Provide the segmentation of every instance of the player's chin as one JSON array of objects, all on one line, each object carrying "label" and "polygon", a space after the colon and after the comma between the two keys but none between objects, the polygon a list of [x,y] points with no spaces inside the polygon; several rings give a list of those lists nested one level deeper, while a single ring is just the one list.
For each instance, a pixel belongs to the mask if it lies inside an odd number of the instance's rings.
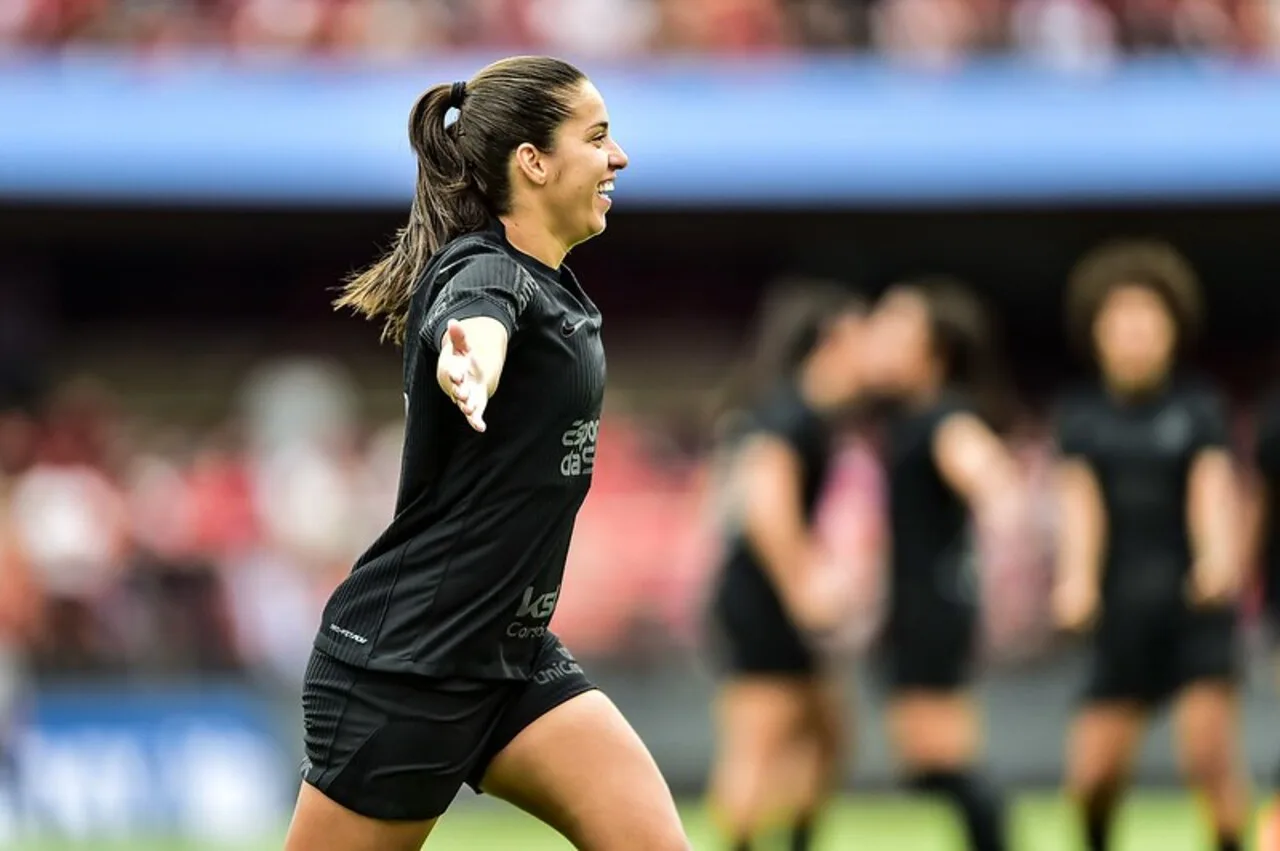
[{"label": "player's chin", "polygon": [[593,237],[605,231],[607,227],[607,219],[606,212],[597,207],[591,213],[587,220],[585,229],[587,233],[587,238]]}]

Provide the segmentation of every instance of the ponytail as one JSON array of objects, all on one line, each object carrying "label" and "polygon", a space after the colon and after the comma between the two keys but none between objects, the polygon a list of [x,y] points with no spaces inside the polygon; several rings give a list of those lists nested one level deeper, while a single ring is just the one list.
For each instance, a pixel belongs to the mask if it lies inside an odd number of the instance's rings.
[{"label": "ponytail", "polygon": [[459,94],[466,89],[456,84],[439,84],[421,95],[410,112],[409,139],[418,162],[416,189],[407,224],[398,230],[393,249],[371,266],[348,279],[340,297],[334,301],[335,308],[349,307],[367,318],[386,317],[381,339],[403,344],[408,313],[416,282],[433,254],[456,236],[483,228],[490,212],[469,171],[459,142],[460,132],[458,120],[447,126],[444,120],[450,107],[461,107]]}]

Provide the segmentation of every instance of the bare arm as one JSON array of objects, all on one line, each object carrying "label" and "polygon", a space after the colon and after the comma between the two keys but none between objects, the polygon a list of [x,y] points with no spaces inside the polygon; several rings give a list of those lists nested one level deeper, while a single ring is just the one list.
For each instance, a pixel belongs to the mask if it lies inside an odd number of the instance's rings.
[{"label": "bare arm", "polygon": [[1220,448],[1207,448],[1195,455],[1190,473],[1187,500],[1188,523],[1192,545],[1197,596],[1203,601],[1224,599],[1237,591],[1241,577],[1242,552],[1239,546],[1241,507],[1233,463],[1228,451]]},{"label": "bare arm", "polygon": [[1000,439],[976,416],[966,413],[956,413],[947,417],[936,430],[932,446],[935,462],[944,480],[968,505],[980,525],[1006,532],[1013,525],[1021,522],[1025,505],[1025,496],[1016,463]]},{"label": "bare arm", "polygon": [[747,442],[739,458],[739,478],[736,483],[742,495],[743,533],[784,603],[793,603],[799,595],[812,554],[808,525],[804,519],[800,460],[793,449],[780,439],[770,436],[759,436]]},{"label": "bare arm", "polygon": [[1103,549],[1107,533],[1105,509],[1100,486],[1090,465],[1085,460],[1068,457],[1057,464],[1055,486],[1058,504],[1059,526],[1057,533],[1056,581],[1059,588],[1064,589],[1069,597],[1082,597],[1090,601],[1089,611],[1065,612],[1060,608],[1059,613],[1068,626],[1077,626],[1092,616],[1092,606],[1099,592]]}]

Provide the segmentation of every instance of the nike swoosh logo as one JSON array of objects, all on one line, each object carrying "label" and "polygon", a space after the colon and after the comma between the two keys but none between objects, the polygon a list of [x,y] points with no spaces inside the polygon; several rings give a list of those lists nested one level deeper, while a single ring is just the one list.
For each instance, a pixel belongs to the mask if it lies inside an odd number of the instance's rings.
[{"label": "nike swoosh logo", "polygon": [[565,320],[561,327],[561,332],[563,336],[568,337],[573,335],[580,327],[586,323],[587,319],[582,319],[577,322],[572,324]]}]

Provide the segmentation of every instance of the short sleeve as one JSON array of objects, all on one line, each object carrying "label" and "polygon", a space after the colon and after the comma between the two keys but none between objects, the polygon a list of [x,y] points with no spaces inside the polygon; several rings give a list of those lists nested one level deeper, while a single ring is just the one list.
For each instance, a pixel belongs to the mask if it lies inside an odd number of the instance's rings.
[{"label": "short sleeve", "polygon": [[1255,461],[1262,472],[1271,476],[1280,475],[1280,393],[1271,397],[1262,408],[1259,419],[1255,444]]},{"label": "short sleeve", "polygon": [[480,317],[489,317],[501,323],[511,336],[519,327],[521,316],[531,300],[534,286],[529,274],[512,258],[497,249],[491,249],[456,260],[442,269],[437,276],[447,278],[436,294],[427,311],[422,332],[430,349],[438,351],[441,339],[449,321]]},{"label": "short sleeve", "polygon": [[1217,448],[1224,449],[1229,446],[1230,440],[1227,406],[1221,394],[1205,389],[1197,392],[1189,399],[1194,427],[1192,446],[1195,452]]},{"label": "short sleeve", "polygon": [[1089,458],[1091,454],[1093,429],[1089,406],[1081,397],[1072,395],[1060,400],[1054,413],[1054,436],[1058,453],[1064,457]]},{"label": "short sleeve", "polygon": [[748,431],[755,434],[765,434],[780,439],[797,451],[802,451],[809,441],[812,419],[800,402],[788,392],[778,394],[753,414]]}]

